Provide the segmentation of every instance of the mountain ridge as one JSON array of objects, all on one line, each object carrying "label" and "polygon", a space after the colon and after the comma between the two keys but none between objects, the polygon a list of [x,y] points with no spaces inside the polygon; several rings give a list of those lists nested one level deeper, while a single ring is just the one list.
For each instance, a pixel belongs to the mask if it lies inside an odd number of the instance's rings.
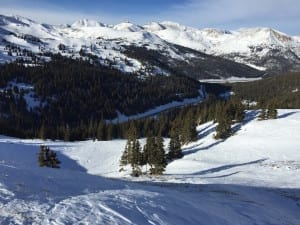
[{"label": "mountain ridge", "polygon": [[[72,25],[54,25],[42,24],[20,16],[6,16],[0,15],[0,52],[2,52],[1,62],[14,61],[20,53],[14,52],[10,45],[31,51],[36,54],[41,54],[45,52],[59,53],[65,56],[74,57],[91,55],[96,56],[101,64],[109,64],[127,73],[136,73],[149,75],[160,74],[170,74],[171,70],[166,70],[150,63],[151,59],[142,60],[135,58],[130,58],[124,52],[129,47],[144,47],[148,50],[153,50],[169,59],[166,63],[169,67],[183,62],[188,64],[193,61],[207,57],[202,53],[237,63],[229,67],[240,68],[240,64],[248,66],[257,71],[254,76],[258,77],[269,74],[291,71],[300,71],[300,36],[290,36],[271,28],[244,28],[234,31],[209,28],[199,29],[186,26],[171,21],[157,22],[152,22],[145,25],[138,25],[127,21],[114,25],[109,25],[93,20],[83,19],[75,21]],[[190,74],[195,78],[211,78],[232,76],[243,77],[253,77],[253,72],[249,74],[247,69],[237,74],[230,74],[225,66],[221,66],[217,72],[209,70],[202,74]],[[176,46],[188,48],[184,51]],[[187,73],[178,68],[179,73]],[[210,61],[209,56],[206,60],[206,64]]]}]

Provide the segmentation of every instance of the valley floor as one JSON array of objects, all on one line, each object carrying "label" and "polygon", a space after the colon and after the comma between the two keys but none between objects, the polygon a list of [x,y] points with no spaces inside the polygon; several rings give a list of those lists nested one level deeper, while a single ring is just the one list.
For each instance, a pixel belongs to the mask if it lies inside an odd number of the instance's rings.
[{"label": "valley floor", "polygon": [[[132,178],[128,175],[129,171],[119,172],[119,160],[125,146],[126,140],[118,140],[103,142],[88,141],[67,143],[58,141],[24,140],[0,136],[0,224],[153,224],[209,224],[277,224],[296,225],[300,223],[300,110],[279,110],[279,115],[277,120],[257,121],[258,111],[249,111],[243,123],[234,125],[235,135],[224,141],[216,141],[213,137],[215,127],[214,123],[207,123],[198,127],[199,140],[184,147],[184,157],[169,164],[163,177],[150,177]],[[58,158],[62,161],[61,169],[38,168],[37,156],[40,144],[45,144],[58,153]]]}]

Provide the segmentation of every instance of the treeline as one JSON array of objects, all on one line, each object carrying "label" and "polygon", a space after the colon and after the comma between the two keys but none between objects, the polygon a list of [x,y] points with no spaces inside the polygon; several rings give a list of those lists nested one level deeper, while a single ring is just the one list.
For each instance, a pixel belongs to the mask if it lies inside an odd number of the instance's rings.
[{"label": "treeline", "polygon": [[[199,94],[200,82],[183,76],[156,76],[140,79],[134,74],[124,74],[117,70],[99,65],[95,66],[86,61],[69,59],[58,55],[52,56],[52,61],[36,67],[26,67],[16,63],[0,66],[0,87],[4,91],[0,91],[0,133],[22,137],[35,137],[71,140],[80,140],[100,136],[104,129],[107,137],[101,139],[107,139],[124,136],[122,129],[117,125],[110,125],[104,122],[117,117],[117,110],[126,115],[133,115],[172,101],[195,97]],[[25,92],[16,86],[12,87],[7,87],[8,82],[13,81],[34,85],[35,98],[41,102],[40,106],[29,109],[24,98]]]},{"label": "treeline", "polygon": [[273,76],[260,80],[252,82],[238,83],[232,85],[232,90],[236,95],[242,99],[252,101],[258,102],[257,108],[261,108],[266,107],[271,104],[275,104],[275,107],[280,108],[300,108],[300,72],[296,73],[292,73]]}]

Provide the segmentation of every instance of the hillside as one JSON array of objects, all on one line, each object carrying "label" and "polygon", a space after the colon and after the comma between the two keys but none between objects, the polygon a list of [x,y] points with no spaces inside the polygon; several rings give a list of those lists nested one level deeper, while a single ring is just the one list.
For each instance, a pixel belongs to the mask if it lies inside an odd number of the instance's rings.
[{"label": "hillside", "polygon": [[231,84],[232,90],[233,93],[245,101],[251,103],[258,102],[260,105],[258,107],[262,105],[266,105],[273,101],[278,107],[283,108],[293,108],[297,109],[300,108],[300,78],[299,73],[287,73],[277,76],[273,76],[263,79],[251,82],[248,82]]},{"label": "hillside", "polygon": [[214,29],[199,29],[188,27],[172,22],[151,23],[143,26],[133,24],[129,22],[112,25],[103,24],[97,21],[85,20],[79,20],[70,25],[62,25],[58,26],[43,24],[18,16],[2,16],[0,18],[0,63],[11,62],[16,60],[31,65],[36,65],[42,62],[51,60],[51,56],[58,53],[73,58],[80,58],[94,62],[129,73],[135,73],[141,76],[145,76],[161,74],[168,75],[176,73],[184,74],[197,79],[239,77],[260,77],[265,75],[290,71],[299,71],[300,67],[299,54],[300,50],[299,37],[293,37],[270,28],[256,28],[242,29],[235,31],[225,31]]},{"label": "hillside", "polygon": [[[257,111],[248,111],[244,123],[235,125],[236,134],[225,141],[217,141],[213,139],[214,125],[210,122],[198,127],[199,140],[184,147],[184,157],[169,164],[165,174],[160,177],[151,177],[131,178],[124,173],[119,173],[119,159],[125,145],[125,140],[99,142],[88,141],[71,143],[58,141],[25,140],[1,136],[0,141],[0,223],[5,224],[80,224],[84,223],[105,224],[247,224],[299,224],[300,190],[299,175],[300,159],[298,135],[300,131],[300,110],[279,110],[279,115],[277,120],[257,121]],[[60,169],[39,168],[37,162],[37,153],[41,144],[45,144],[55,151],[62,162]]]}]

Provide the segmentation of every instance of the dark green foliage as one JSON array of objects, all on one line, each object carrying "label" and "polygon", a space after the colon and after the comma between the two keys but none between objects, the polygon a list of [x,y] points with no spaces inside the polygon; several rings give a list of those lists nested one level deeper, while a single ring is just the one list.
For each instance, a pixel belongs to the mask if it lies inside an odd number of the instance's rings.
[{"label": "dark green foliage", "polygon": [[38,162],[40,167],[44,167],[59,168],[61,167],[59,166],[61,162],[58,159],[56,153],[50,150],[49,147],[45,146],[40,146],[40,151],[38,155]]},{"label": "dark green foliage", "polygon": [[100,141],[106,140],[106,124],[104,120],[102,119],[99,123],[97,129],[97,139]]},{"label": "dark green foliage", "polygon": [[300,108],[300,73],[299,73],[281,74],[283,75],[272,76],[258,81],[241,83],[232,84],[232,91],[242,99],[246,100],[255,101],[261,103],[255,108],[261,109],[263,103],[266,108],[272,101],[276,102],[276,106],[279,108]]},{"label": "dark green foliage", "polygon": [[261,120],[265,120],[267,117],[267,113],[266,108],[262,108],[259,115],[259,119]]},{"label": "dark green foliage", "polygon": [[168,159],[171,160],[181,158],[183,157],[183,152],[182,154],[180,139],[178,129],[179,128],[173,127],[171,131],[170,138],[170,140],[168,148]]},{"label": "dark green foliage", "polygon": [[218,123],[216,130],[215,139],[225,139],[232,135],[231,123],[232,124],[230,120],[228,118],[224,117],[217,121]]},{"label": "dark green foliage", "polygon": [[193,113],[191,109],[186,115],[183,121],[183,126],[181,132],[181,140],[182,144],[186,144],[190,142],[195,141],[197,137],[196,124],[195,118]]},{"label": "dark green foliage", "polygon": [[242,104],[240,99],[235,97],[231,97],[228,101],[224,102],[220,102],[220,101],[215,104],[215,109],[214,113],[215,115],[215,119],[214,121],[218,123],[217,127],[216,128],[216,133],[215,138],[218,139],[225,139],[232,135],[232,132],[231,125],[236,122],[242,122],[244,118],[245,113],[244,111],[244,107]]},{"label": "dark green foliage", "polygon": [[[139,80],[134,74],[124,74],[117,70],[99,65],[92,65],[87,61],[67,59],[59,55],[52,55],[52,61],[35,67],[25,67],[16,63],[4,65],[0,67],[0,88],[6,87],[8,82],[14,80],[34,85],[35,92],[38,98],[42,102],[41,106],[28,111],[22,91],[14,93],[13,88],[0,93],[0,111],[1,115],[9,115],[6,117],[0,117],[0,130],[5,134],[22,137],[36,137],[56,139],[75,140],[79,140],[98,137],[101,140],[123,136],[122,132],[118,133],[118,129],[112,130],[117,127],[110,127],[110,137],[107,137],[108,134],[102,131],[103,125],[103,121],[101,124],[101,129],[97,131],[100,121],[112,119],[117,116],[117,110],[124,114],[129,115],[135,114],[146,111],[146,110],[175,100],[179,101],[183,99],[197,96],[200,83],[190,78],[182,76],[153,76]],[[154,129],[159,129],[163,132],[167,132],[167,128],[163,124]],[[63,127],[68,127],[68,131],[64,131]]]},{"label": "dark green foliage", "polygon": [[261,113],[260,111],[259,118],[261,120],[271,119],[275,119],[277,118],[277,114],[276,103],[273,101],[272,101],[267,105],[267,109],[263,104],[261,104],[262,106]]},{"label": "dark green foliage", "polygon": [[141,174],[140,166],[142,162],[142,158],[141,147],[139,140],[137,138],[137,133],[136,128],[134,123],[132,123],[128,131],[128,139],[123,153],[121,157],[120,164],[120,166],[124,166],[130,164],[132,169],[132,174],[133,176],[137,176]]},{"label": "dark green foliage", "polygon": [[154,148],[149,150],[150,152],[148,159],[148,163],[150,166],[150,174],[155,175],[161,175],[164,171],[167,164],[165,154],[163,140],[164,139],[160,136],[156,137],[155,136],[155,141]]},{"label": "dark green foliage", "polygon": [[267,113],[268,120],[269,119],[276,119],[277,117],[277,112],[276,105],[274,101],[272,101],[269,106]]}]

